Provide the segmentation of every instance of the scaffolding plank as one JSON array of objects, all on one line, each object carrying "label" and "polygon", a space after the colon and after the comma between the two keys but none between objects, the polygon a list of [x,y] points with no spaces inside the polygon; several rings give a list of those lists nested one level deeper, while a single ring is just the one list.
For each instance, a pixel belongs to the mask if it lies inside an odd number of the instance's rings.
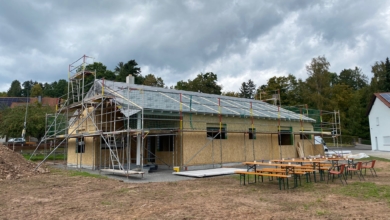
[{"label": "scaffolding plank", "polygon": [[142,174],[143,176],[144,172],[138,171],[128,170],[130,171],[125,170],[109,169],[101,169],[102,172],[106,172],[111,173],[118,175],[129,176],[127,175]]}]

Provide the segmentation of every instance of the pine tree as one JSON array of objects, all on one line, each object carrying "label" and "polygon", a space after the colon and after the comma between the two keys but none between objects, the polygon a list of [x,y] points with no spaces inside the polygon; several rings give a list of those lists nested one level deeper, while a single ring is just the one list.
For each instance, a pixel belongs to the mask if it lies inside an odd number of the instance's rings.
[{"label": "pine tree", "polygon": [[386,70],[385,80],[384,85],[384,89],[383,87],[384,92],[390,92],[390,64],[389,59],[387,56],[385,64]]}]

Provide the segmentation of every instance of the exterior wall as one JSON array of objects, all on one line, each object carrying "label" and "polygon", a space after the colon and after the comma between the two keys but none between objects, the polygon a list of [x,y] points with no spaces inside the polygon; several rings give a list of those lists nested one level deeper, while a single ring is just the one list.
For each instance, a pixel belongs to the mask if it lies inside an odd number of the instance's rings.
[{"label": "exterior wall", "polygon": [[[80,166],[87,168],[97,168],[100,164],[108,166],[109,156],[109,149],[102,149],[100,154],[100,136],[95,136],[93,137],[84,137],[85,147],[85,153],[76,153],[76,138],[70,138],[68,141],[68,166]],[[86,134],[91,133],[97,131],[94,122],[90,119],[94,117],[93,114],[89,118],[88,115],[94,110],[93,106],[84,110],[77,122],[69,128],[69,133],[73,135],[82,134]],[[115,125],[113,121],[116,116],[113,114],[104,114],[103,123],[101,124],[100,116],[95,119],[95,123],[104,131],[109,131],[114,130],[114,126],[117,127],[123,127],[123,122],[115,122]],[[86,117],[88,117],[83,123],[82,120]],[[120,158],[122,158],[122,155],[120,151]]]},{"label": "exterior wall", "polygon": [[85,152],[83,153],[76,153],[76,139],[71,137],[68,141],[68,151],[67,162],[68,166],[74,166],[88,168],[92,168],[95,166],[94,157],[94,150],[96,150],[92,147],[93,145],[93,137],[86,137],[84,138],[85,146]]},{"label": "exterior wall", "polygon": [[[298,157],[297,152],[295,147],[298,141],[304,146],[305,155],[314,155],[315,152],[322,153],[317,148],[313,149],[314,140],[299,140],[299,135],[294,136],[294,145],[285,145],[279,146],[278,141],[278,120],[254,119],[254,127],[256,130],[256,139],[250,140],[248,134],[244,134],[251,126],[251,122],[249,118],[227,117],[222,118],[222,124],[226,124],[227,130],[227,139],[216,139],[212,140],[207,138],[207,123],[219,123],[219,117],[207,115],[192,115],[193,120],[192,124],[201,130],[196,130],[184,132],[183,139],[183,166],[225,163],[261,160],[266,160],[279,158]],[[291,127],[293,132],[298,132],[301,128],[300,122],[282,121],[280,125],[282,129]],[[312,125],[309,123],[303,123],[304,130],[312,130]],[[184,120],[184,128],[190,127],[188,120]],[[203,129],[200,125],[203,120]],[[271,130],[274,134],[269,133]]]},{"label": "exterior wall", "polygon": [[[292,139],[291,145],[285,145],[279,146],[278,141],[278,120],[258,119],[253,119],[253,126],[256,130],[256,139],[249,139],[249,128],[252,128],[252,119],[243,117],[228,117],[224,116],[221,118],[222,124],[226,124],[227,132],[227,139],[213,139],[207,138],[207,129],[208,123],[219,124],[220,119],[218,115],[193,115],[189,121],[189,115],[184,115],[183,120],[183,127],[184,131],[179,131],[175,137],[174,151],[159,151],[155,147],[155,163],[160,165],[179,166],[205,165],[259,160],[266,160],[280,158],[298,157],[296,147],[299,141],[303,148],[305,155],[312,155],[323,154],[323,148],[314,146],[314,139],[310,139],[300,140],[300,135],[291,135]],[[108,167],[109,163],[110,153],[108,149],[104,149],[100,150],[100,136],[93,137],[85,137],[85,153],[76,153],[76,138],[71,138],[68,142],[68,165],[73,166],[81,166],[87,168]],[[293,132],[297,132],[302,129],[309,131],[313,130],[311,123],[301,123],[297,121],[280,121],[281,130],[288,130]],[[95,122],[99,125],[97,126],[104,131],[113,131],[115,127],[123,127],[123,123],[118,122],[114,125],[111,121],[118,116],[106,114],[103,119],[102,126],[100,118],[96,118]],[[74,134],[94,132],[96,128],[89,117],[84,123],[74,125],[68,130]],[[123,163],[127,163],[126,156],[128,148],[119,148],[118,153]],[[136,141],[133,133],[131,143],[131,157],[136,158]],[[156,135],[163,134],[164,130],[153,130],[148,135]],[[90,108],[83,112],[82,117],[87,117],[88,113],[94,110]],[[145,146],[142,153],[144,158],[149,154]],[[144,146],[148,145],[148,139],[144,138]],[[136,163],[135,158],[130,163]],[[149,163],[145,159],[144,164]]]},{"label": "exterior wall", "polygon": [[369,114],[369,120],[372,149],[373,150],[390,151],[390,131],[389,133],[390,127],[390,110],[380,99],[376,98],[374,103]]}]

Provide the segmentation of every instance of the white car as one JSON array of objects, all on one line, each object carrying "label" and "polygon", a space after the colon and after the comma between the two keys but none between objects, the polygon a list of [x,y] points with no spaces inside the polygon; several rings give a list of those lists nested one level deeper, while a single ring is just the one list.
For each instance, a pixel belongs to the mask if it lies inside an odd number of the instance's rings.
[{"label": "white car", "polygon": [[328,152],[328,149],[325,142],[322,138],[321,136],[315,136],[315,144],[322,144],[324,149],[324,152]]},{"label": "white car", "polygon": [[8,143],[14,143],[25,144],[25,139],[23,138],[12,138],[8,140]]}]

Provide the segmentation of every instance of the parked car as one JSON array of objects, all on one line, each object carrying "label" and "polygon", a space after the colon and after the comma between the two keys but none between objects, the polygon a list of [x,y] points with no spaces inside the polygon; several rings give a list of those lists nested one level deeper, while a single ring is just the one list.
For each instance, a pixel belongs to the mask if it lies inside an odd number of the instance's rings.
[{"label": "parked car", "polygon": [[25,144],[25,139],[23,138],[12,138],[8,140],[8,143],[12,143]]},{"label": "parked car", "polygon": [[321,136],[315,136],[315,144],[322,144],[325,152],[328,152],[328,149],[325,142],[322,138]]}]

